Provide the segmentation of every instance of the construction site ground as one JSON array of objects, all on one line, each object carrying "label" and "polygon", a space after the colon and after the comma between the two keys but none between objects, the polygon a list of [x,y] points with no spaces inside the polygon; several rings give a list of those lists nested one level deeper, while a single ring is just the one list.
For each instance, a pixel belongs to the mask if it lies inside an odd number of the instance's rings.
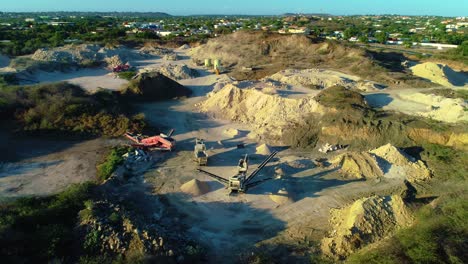
[{"label": "construction site ground", "polygon": [[[153,126],[175,129],[176,150],[172,152],[152,152],[153,167],[130,181],[128,192],[138,190],[152,197],[162,195],[167,202],[168,208],[162,209],[150,204],[155,199],[147,199],[140,205],[168,218],[176,210],[174,224],[186,226],[194,239],[208,249],[209,260],[213,262],[237,262],[238,253],[245,253],[259,242],[272,240],[283,243],[321,238],[328,229],[329,209],[343,206],[359,198],[375,194],[388,194],[400,189],[403,183],[401,179],[345,180],[337,169],[330,167],[316,167],[311,160],[324,157],[331,159],[346,150],[323,154],[316,151],[298,152],[283,146],[271,146],[280,153],[261,172],[258,178],[273,177],[275,178],[251,189],[245,194],[230,195],[222,184],[207,176],[196,171],[198,166],[193,159],[193,149],[196,137],[204,139],[209,157],[208,165],[203,169],[226,178],[236,174],[237,161],[245,154],[250,154],[250,172],[267,156],[256,154],[256,147],[263,144],[247,136],[254,129],[247,124],[240,124],[225,120],[216,119],[205,113],[200,113],[196,105],[204,100],[216,83],[231,80],[226,74],[216,75],[199,66],[193,64],[187,52],[179,50],[178,54],[181,59],[176,61],[166,61],[160,58],[148,59],[130,62],[139,69],[158,66],[166,63],[177,64],[186,64],[197,70],[200,76],[192,79],[181,80],[180,83],[192,89],[193,94],[190,98],[137,105],[138,110],[144,113],[148,122]],[[30,139],[10,139],[5,134],[6,142],[2,142],[3,150],[17,155],[3,157],[0,166],[0,197],[11,197],[30,195],[43,195],[59,191],[71,183],[89,180],[95,177],[95,166],[98,159],[109,147],[126,142],[124,139],[101,139],[73,142],[57,142],[56,138],[49,141]],[[91,91],[99,87],[115,89],[122,80],[116,79],[103,69],[89,71],[81,69],[75,73],[49,73],[35,80],[40,81],[47,76],[47,81],[71,81]],[[426,110],[425,106],[409,101],[398,103],[397,93],[402,91],[388,89],[384,92],[366,93],[370,104],[376,107],[386,107],[409,112]],[[209,192],[196,197],[181,191],[180,186],[196,178],[209,186]],[[298,87],[296,92],[293,87],[284,96],[313,95],[317,91]],[[233,137],[224,132],[229,129],[238,131],[238,135]],[[278,168],[285,168],[282,173],[278,173]],[[302,163],[306,166],[290,166]],[[404,110],[399,107],[405,105]]]}]

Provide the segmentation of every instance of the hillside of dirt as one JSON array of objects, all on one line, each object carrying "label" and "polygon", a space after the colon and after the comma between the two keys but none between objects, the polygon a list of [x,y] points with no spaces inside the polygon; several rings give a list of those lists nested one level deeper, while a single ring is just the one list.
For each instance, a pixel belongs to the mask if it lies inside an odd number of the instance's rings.
[{"label": "hillside of dirt", "polygon": [[326,42],[318,43],[304,35],[292,35],[270,34],[262,32],[250,32],[241,31],[211,39],[205,44],[193,49],[191,54],[197,63],[202,64],[205,59],[221,59],[222,65],[232,71],[228,74],[238,80],[259,79],[289,68],[301,69],[318,68],[331,69],[358,76],[364,79],[389,84],[405,85],[405,83],[414,85],[417,78],[405,73],[399,72],[388,74],[389,70],[383,67],[386,58],[382,55],[382,63],[375,60],[376,56],[367,53],[364,49],[343,45],[333,42]]},{"label": "hillside of dirt", "polygon": [[339,209],[332,209],[330,212],[331,215],[330,222],[333,231],[327,237],[322,240],[321,246],[323,253],[333,258],[339,259],[343,259],[351,253],[369,244],[373,243],[393,234],[399,228],[410,225],[412,221],[411,213],[400,196],[394,195],[392,196],[374,196],[366,198],[362,198],[347,206]]},{"label": "hillside of dirt", "polygon": [[415,93],[410,94],[402,94],[399,96],[403,99],[425,105],[430,110],[425,112],[418,112],[415,114],[425,117],[440,121],[448,122],[452,123],[463,122],[468,122],[468,103],[464,100],[460,98],[448,98],[431,94]]},{"label": "hillside of dirt", "polygon": [[266,77],[267,80],[273,80],[285,84],[296,86],[301,86],[314,89],[321,89],[331,87],[336,85],[360,91],[375,91],[383,88],[384,86],[371,81],[362,80],[362,79],[356,76],[345,74],[335,71],[320,69],[307,69],[303,70],[287,69]]},{"label": "hillside of dirt", "polygon": [[418,64],[410,68],[413,74],[413,75],[421,77],[430,80],[431,82],[439,84],[446,87],[459,86],[463,86],[468,85],[468,73],[454,71],[453,69],[448,66],[444,64],[437,64],[433,62],[426,62],[424,63]]},{"label": "hillside of dirt", "polygon": [[[61,47],[50,49],[45,48],[39,49],[33,54],[31,58],[36,61],[69,63],[80,64],[89,64],[104,62],[104,61],[108,62],[113,57],[114,63],[117,58],[121,62],[126,62],[133,59],[142,57],[142,54],[132,51],[132,50],[122,46],[110,47],[103,47],[93,44],[83,44],[81,45],[68,45]],[[110,63],[111,66],[116,66]]]},{"label": "hillside of dirt", "polygon": [[278,95],[274,95],[266,94],[255,89],[242,89],[232,84],[228,84],[220,90],[209,94],[207,100],[201,103],[199,106],[202,112],[208,112],[218,117],[238,122],[251,124],[255,126],[257,134],[266,134],[272,137],[281,137],[283,130],[292,124],[302,123],[304,116],[313,113],[322,113],[323,109],[312,97],[305,97],[298,99],[285,98]]},{"label": "hillside of dirt", "polygon": [[190,79],[198,76],[198,74],[196,70],[190,68],[185,64],[177,65],[170,64],[166,65],[163,65],[157,68],[146,68],[139,70],[140,73],[151,72],[158,72],[174,80]]}]

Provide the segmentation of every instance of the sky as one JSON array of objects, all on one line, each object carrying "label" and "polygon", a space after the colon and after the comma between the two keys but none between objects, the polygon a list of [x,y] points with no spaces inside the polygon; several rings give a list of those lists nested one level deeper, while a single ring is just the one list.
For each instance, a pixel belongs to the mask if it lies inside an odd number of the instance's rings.
[{"label": "sky", "polygon": [[285,13],[326,13],[336,15],[377,14],[424,15],[457,16],[468,16],[468,0],[174,0],[170,1],[154,0],[0,0],[0,11],[7,12],[15,11],[22,12],[45,11],[141,11],[165,12],[174,15],[218,14],[277,15]]}]

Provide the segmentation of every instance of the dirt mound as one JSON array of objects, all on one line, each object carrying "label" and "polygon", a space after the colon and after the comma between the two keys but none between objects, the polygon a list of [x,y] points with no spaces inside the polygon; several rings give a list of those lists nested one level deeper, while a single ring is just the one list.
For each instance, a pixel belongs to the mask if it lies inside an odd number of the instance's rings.
[{"label": "dirt mound", "polygon": [[137,100],[146,101],[153,101],[169,99],[187,96],[191,95],[191,90],[171,79],[161,74],[156,72],[150,73],[143,73],[139,75],[136,79],[132,80],[127,84],[122,87],[122,93],[123,95],[132,97]]},{"label": "dirt mound", "polygon": [[58,62],[65,63],[86,64],[103,62],[112,57],[117,56],[123,61],[126,61],[137,58],[141,58],[138,54],[133,52],[133,51],[122,46],[108,48],[97,45],[89,44],[85,44],[81,45],[68,45],[52,49],[39,49],[33,54],[31,58],[37,61]]},{"label": "dirt mound", "polygon": [[366,91],[378,91],[379,85],[370,81],[361,80],[361,78],[335,71],[314,68],[312,69],[307,69],[303,70],[291,69],[284,70],[265,78],[268,80],[272,80],[294,86],[301,86],[316,89],[321,89],[339,85],[351,89]]},{"label": "dirt mound", "polygon": [[412,217],[407,207],[401,197],[395,195],[393,196],[376,196],[359,199],[350,205],[340,209],[331,209],[330,213],[331,217],[330,222],[333,230],[328,237],[324,238],[321,245],[322,250],[325,254],[338,259],[343,259],[351,253],[366,245],[380,240],[394,233],[398,228],[409,225],[412,221]]},{"label": "dirt mound", "polygon": [[402,152],[392,145],[390,143],[379,148],[369,151],[379,157],[379,163],[382,169],[386,172],[384,176],[391,178],[404,176],[407,180],[411,182],[418,181],[422,181],[427,179],[431,177],[431,173],[425,164],[420,160],[416,160]]},{"label": "dirt mound", "polygon": [[153,55],[162,56],[168,54],[173,53],[170,49],[159,47],[154,45],[150,43],[148,43],[138,51],[141,52],[139,53],[146,55]]},{"label": "dirt mound", "polygon": [[228,84],[217,92],[210,93],[207,100],[203,102],[199,105],[202,112],[210,112],[220,117],[239,122],[255,125],[257,134],[267,134],[272,137],[280,137],[285,129],[293,124],[301,123],[304,119],[303,117],[312,113],[323,113],[323,108],[312,98],[308,97],[297,99],[286,98],[276,95],[265,94],[255,89],[242,89],[231,84]]},{"label": "dirt mound", "polygon": [[210,187],[209,186],[206,182],[202,182],[196,179],[194,179],[182,185],[180,188],[182,192],[190,194],[194,196],[199,196],[207,193],[210,191]]},{"label": "dirt mound", "polygon": [[174,80],[189,79],[194,78],[198,76],[197,71],[188,67],[188,66],[184,64],[180,65],[176,65],[168,64],[169,65],[164,65],[159,68],[155,69],[143,69],[142,72],[156,71]]},{"label": "dirt mound", "polygon": [[379,66],[365,50],[332,42],[316,43],[311,39],[302,35],[292,35],[274,34],[262,32],[250,32],[240,31],[235,33],[211,39],[205,44],[192,49],[192,57],[196,62],[201,64],[206,58],[217,58],[223,60],[223,66],[231,70],[230,75],[238,80],[246,80],[259,79],[289,68],[330,68],[359,76],[366,79],[388,82],[393,81],[393,77],[388,75],[383,67]]},{"label": "dirt mound", "polygon": [[185,44],[181,46],[177,49],[180,50],[186,50],[191,48],[190,45],[186,44]]},{"label": "dirt mound", "polygon": [[276,193],[270,194],[269,197],[272,201],[279,205],[289,204],[294,202],[294,200],[290,195],[285,189],[281,189]]},{"label": "dirt mound", "polygon": [[426,62],[412,67],[411,68],[413,75],[427,79],[432,82],[440,84],[444,86],[463,86],[468,84],[468,78],[467,74],[458,72],[455,71],[448,66],[444,64],[438,64],[431,62]]},{"label": "dirt mound", "polygon": [[270,155],[272,153],[271,150],[269,146],[265,144],[262,144],[257,147],[256,148],[256,154],[265,155]]},{"label": "dirt mound", "polygon": [[240,134],[239,130],[231,128],[229,128],[223,131],[224,136],[225,135],[233,138],[239,135]]},{"label": "dirt mound", "polygon": [[347,177],[355,179],[364,179],[379,178],[383,176],[384,174],[380,167],[378,165],[376,158],[371,154],[364,152],[353,152],[340,155],[333,160],[332,159],[332,163],[341,165],[340,171]]},{"label": "dirt mound", "polygon": [[460,98],[456,99],[452,98],[448,98],[441,96],[431,94],[415,93],[409,94],[402,94],[399,96],[403,99],[427,105],[428,111],[415,113],[418,115],[441,121],[446,122],[454,123],[459,122],[468,122],[468,113],[466,110],[468,109],[468,105],[464,100]]},{"label": "dirt mound", "polygon": [[389,178],[401,178],[412,182],[425,180],[431,177],[431,173],[425,164],[421,161],[413,158],[405,154],[392,145],[388,144],[368,152],[352,152],[339,155],[332,160],[332,164],[339,166],[342,173],[347,177],[355,179],[368,179],[384,177]]}]

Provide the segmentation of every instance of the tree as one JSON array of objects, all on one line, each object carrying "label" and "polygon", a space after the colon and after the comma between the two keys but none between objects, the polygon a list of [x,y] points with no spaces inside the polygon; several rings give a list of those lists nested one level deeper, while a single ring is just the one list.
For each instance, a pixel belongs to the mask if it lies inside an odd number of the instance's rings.
[{"label": "tree", "polygon": [[379,32],[375,34],[375,36],[377,40],[377,42],[382,43],[380,44],[385,44],[387,40],[387,34],[384,32]]},{"label": "tree", "polygon": [[363,35],[359,37],[359,42],[364,43],[366,43],[366,45],[369,41],[368,37],[365,35]]}]

